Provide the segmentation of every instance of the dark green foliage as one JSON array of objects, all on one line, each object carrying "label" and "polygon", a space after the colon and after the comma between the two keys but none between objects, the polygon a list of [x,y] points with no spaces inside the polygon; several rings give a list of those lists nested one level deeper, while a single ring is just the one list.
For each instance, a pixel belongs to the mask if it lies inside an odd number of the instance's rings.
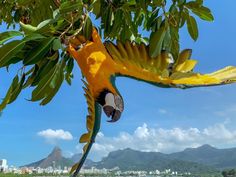
[{"label": "dark green foliage", "polygon": [[19,81],[18,77],[19,73],[17,74],[9,88],[7,93],[5,97],[0,105],[0,111],[2,111],[5,107],[16,99],[22,89],[29,87],[35,87],[32,93],[31,101],[41,101],[40,105],[44,105],[51,101],[59,89],[65,78],[70,85],[72,76],[73,65],[73,60],[64,52],[60,51],[62,47],[61,41],[55,37],[47,37],[40,34],[34,33],[29,34],[31,35],[27,35],[21,40],[15,40],[8,43],[0,48],[0,67],[8,67],[12,64],[19,62],[21,62],[22,66],[19,71],[20,71],[21,81]]},{"label": "dark green foliage", "polygon": [[172,171],[176,171],[180,173],[190,172],[193,173],[214,173],[218,171],[213,167],[194,162],[181,160],[182,159],[177,159],[173,158],[166,154],[164,154],[157,152],[143,152],[137,151],[130,149],[123,149],[125,150],[120,150],[111,152],[108,156],[102,159],[102,161],[98,162],[96,165],[97,168],[106,168],[110,169],[115,167],[119,167],[121,171],[134,170],[139,170],[152,171],[157,169],[161,171],[163,171],[167,169],[171,169]]},{"label": "dark green foliage", "polygon": [[198,148],[189,148],[181,152],[172,154],[171,156],[174,158],[179,159],[181,159],[185,161],[190,161],[208,165],[210,166],[214,166],[216,168],[221,170],[227,168],[233,168],[235,167],[236,155],[236,148],[224,149],[217,149],[208,145],[204,145]]},{"label": "dark green foliage", "polygon": [[[81,35],[90,40],[93,26],[96,26],[91,19],[95,17],[101,21],[97,27],[101,34],[101,37],[106,40],[119,40],[123,42],[129,40],[138,43],[144,42],[149,45],[149,52],[150,56],[155,57],[160,54],[160,51],[165,50],[171,53],[176,60],[180,51],[179,38],[180,40],[179,31],[182,27],[187,27],[189,33],[193,40],[197,40],[198,36],[198,27],[195,18],[198,17],[203,20],[210,21],[214,20],[213,16],[208,8],[203,5],[203,0],[118,0],[23,0],[7,1],[5,0],[0,2],[0,24],[5,23],[8,27],[12,26],[18,30],[4,32],[0,34],[0,68],[5,67],[8,69],[11,65],[18,63],[19,71],[16,75],[25,78],[22,87],[19,91],[28,87],[34,87],[31,100],[34,101],[41,101],[41,105],[47,104],[56,94],[65,79],[69,85],[73,76],[72,72],[74,64],[73,61],[67,54],[66,49],[71,38],[75,36]],[[6,97],[0,106],[0,111],[9,103]],[[6,96],[10,95],[12,85],[11,85]],[[146,33],[142,33],[139,31],[146,31]]]},{"label": "dark green foliage", "polygon": [[229,169],[227,170],[223,170],[222,173],[223,177],[235,177],[236,175],[236,169]]},{"label": "dark green foliage", "polygon": [[[116,39],[122,41],[129,40],[137,42],[146,41],[153,45],[159,43],[155,50],[151,50],[152,56],[157,56],[160,47],[173,53],[176,53],[176,48],[179,49],[179,39],[177,35],[186,22],[191,36],[195,41],[198,36],[198,30],[195,18],[197,16],[203,20],[210,21],[214,20],[213,16],[208,8],[204,6],[202,0],[174,0],[170,1],[164,0],[118,0],[88,0],[78,0],[74,1],[70,0],[52,0],[48,1],[22,0],[18,0],[17,3],[3,1],[0,4],[0,11],[3,10],[3,14],[0,19],[10,25],[16,24],[20,21],[37,27],[42,21],[55,18],[54,24],[48,25],[52,28],[47,28],[48,32],[54,33],[54,35],[77,34],[81,32],[88,40],[91,35],[92,24],[89,16],[93,13],[97,19],[101,19],[101,26],[99,26],[103,32],[103,38]],[[160,37],[160,35],[155,35],[157,31],[162,30],[161,26],[164,22],[165,30],[168,33],[163,41]],[[140,33],[138,29],[146,31],[150,33],[150,38],[145,38]],[[61,31],[57,31],[59,26]],[[59,25],[64,24],[63,27]],[[9,9],[7,11],[3,9]],[[176,42],[171,42],[173,40]]]},{"label": "dark green foliage", "polygon": [[[102,159],[102,161],[92,164],[100,168],[113,168],[117,166],[122,170],[152,170],[159,169],[157,170],[168,169],[172,169],[173,171],[177,171],[182,172],[187,171],[196,174],[221,172],[223,169],[232,169],[235,167],[236,155],[236,148],[228,149],[217,149],[208,145],[204,145],[197,148],[188,148],[183,151],[169,154],[165,154],[157,152],[143,152],[137,151],[130,149],[120,150],[111,152],[108,156]],[[227,172],[231,170],[224,170]],[[203,175],[196,175],[199,176]]]}]

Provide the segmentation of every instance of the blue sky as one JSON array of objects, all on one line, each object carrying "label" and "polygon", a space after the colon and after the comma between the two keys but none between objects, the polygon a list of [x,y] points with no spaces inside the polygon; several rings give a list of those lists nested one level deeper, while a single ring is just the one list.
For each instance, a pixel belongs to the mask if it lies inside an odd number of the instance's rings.
[{"label": "blue sky", "polygon": [[[236,147],[236,93],[235,95],[236,84],[232,85],[206,88],[196,88],[187,90],[167,89],[163,89],[130,79],[124,78],[117,78],[117,86],[125,101],[125,110],[119,122],[113,124],[107,123],[105,115],[103,113],[101,130],[91,154],[91,158],[98,160],[109,152],[117,149],[130,147],[136,149],[146,151],[159,151],[168,153],[182,150],[187,147],[195,147],[207,143],[220,148]],[[36,104],[25,100],[30,97],[30,90],[24,91],[20,96],[17,101],[7,107],[0,119],[0,159],[3,158],[7,159],[11,165],[21,165],[39,160],[47,155],[55,145],[59,145],[67,156],[77,152],[81,152],[81,145],[78,145],[78,139],[81,134],[85,132],[85,118],[87,111],[85,100],[83,95],[81,77],[79,69],[75,67],[74,72],[75,77],[71,87],[64,83],[60,91],[51,103],[43,107]],[[227,3],[223,1],[206,1],[206,5],[210,7],[215,17],[215,21],[211,23],[199,21],[200,36],[197,42],[193,42],[185,30],[181,31],[181,44],[182,48],[193,48],[193,59],[197,59],[199,63],[195,71],[199,71],[205,73],[213,71],[229,65],[236,65],[235,53],[236,49],[235,40],[236,42],[236,14],[234,13],[236,2],[233,0],[228,0]],[[3,69],[0,70],[0,97],[4,96],[7,88],[17,68],[11,67],[9,74]],[[5,27],[0,25],[0,31],[4,31]]]}]

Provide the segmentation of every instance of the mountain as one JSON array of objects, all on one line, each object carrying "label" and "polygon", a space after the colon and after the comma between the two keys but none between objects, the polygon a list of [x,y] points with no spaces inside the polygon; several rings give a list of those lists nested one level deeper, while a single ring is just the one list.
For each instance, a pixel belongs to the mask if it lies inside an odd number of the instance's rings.
[{"label": "mountain", "polygon": [[149,171],[158,169],[159,170],[171,169],[180,172],[186,172],[186,171],[194,173],[209,173],[216,172],[215,168],[200,164],[193,162],[188,162],[181,160],[173,159],[167,155],[162,153],[156,152],[142,152],[134,150],[127,148],[127,149],[115,151],[108,154],[108,156],[102,159],[103,160],[99,162],[94,165],[98,168],[106,168],[111,169],[109,168],[119,167],[119,169],[123,171],[130,170],[147,170]]},{"label": "mountain", "polygon": [[[23,166],[26,167],[33,167],[38,168],[36,167],[46,168],[50,166],[53,167],[58,167],[60,166],[62,168],[66,167],[70,167],[74,164],[79,161],[82,155],[81,153],[79,154],[75,154],[70,158],[66,158],[62,156],[62,150],[58,147],[54,147],[54,148],[50,154],[45,158],[36,162],[31,163]],[[88,159],[86,159],[84,167],[93,166],[94,162],[92,160]]]},{"label": "mountain", "polygon": [[50,166],[55,167],[61,166],[59,167],[64,168],[66,166],[68,167],[73,165],[75,163],[70,159],[66,158],[62,156],[62,152],[60,148],[59,147],[55,147],[51,153],[45,158],[36,162],[26,165],[24,166],[29,167],[37,167],[46,168]]},{"label": "mountain", "polygon": [[183,151],[175,153],[167,154],[162,153],[158,152],[142,152],[134,150],[127,148],[129,149],[120,150],[109,153],[107,157],[103,158],[102,161],[98,162],[94,164],[97,168],[111,168],[118,167],[122,170],[154,170],[156,169],[161,170],[171,168],[180,172],[184,172],[187,168],[191,173],[198,172],[211,172],[228,168],[236,168],[236,148],[226,149],[218,149],[213,147],[209,145],[204,145],[197,148],[188,148]]},{"label": "mountain", "polygon": [[236,148],[224,149],[218,149],[213,147],[209,145],[204,145],[197,148],[188,148],[181,152],[173,153],[174,154],[169,154],[169,157],[173,159],[178,159],[186,161],[195,162],[207,165],[212,166],[218,169],[233,168],[235,168],[236,166]]},{"label": "mountain", "polygon": [[[111,152],[99,162],[94,162],[91,160],[87,159],[85,163],[84,168],[89,168],[93,166],[97,168],[105,168],[110,169],[115,167],[119,167],[121,171],[132,170],[145,170],[149,171],[158,169],[159,170],[171,169],[180,172],[204,173],[209,173],[228,168],[236,168],[236,148],[224,149],[218,149],[213,147],[209,145],[204,145],[197,148],[188,148],[183,151],[169,154],[166,154],[158,152],[143,152],[135,150],[128,148],[123,150],[119,150]],[[24,166],[31,167],[38,167],[45,168],[50,166],[55,167],[61,166],[61,168],[71,166],[79,160],[82,154],[75,154],[70,158],[66,158],[62,156],[61,148],[55,147],[51,153],[45,158],[39,161],[26,165]]]},{"label": "mountain", "polygon": [[[77,163],[80,159],[82,157],[82,153],[78,153],[80,154],[75,154],[70,158],[69,158],[73,163]],[[94,166],[94,163],[96,163],[91,160],[87,158],[84,165],[85,168],[88,167],[86,168]]]}]

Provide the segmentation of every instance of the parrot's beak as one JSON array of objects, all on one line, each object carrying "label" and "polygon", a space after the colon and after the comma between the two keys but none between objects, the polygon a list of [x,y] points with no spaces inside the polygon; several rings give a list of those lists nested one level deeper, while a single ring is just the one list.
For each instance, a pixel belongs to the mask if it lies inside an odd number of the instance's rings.
[{"label": "parrot's beak", "polygon": [[121,97],[117,95],[118,96],[111,94],[113,93],[107,93],[105,97],[105,106],[104,104],[103,109],[105,113],[108,116],[106,117],[111,117],[111,120],[108,120],[108,122],[115,122],[119,120],[121,116],[122,111],[123,113],[124,104],[123,106],[123,101]]}]

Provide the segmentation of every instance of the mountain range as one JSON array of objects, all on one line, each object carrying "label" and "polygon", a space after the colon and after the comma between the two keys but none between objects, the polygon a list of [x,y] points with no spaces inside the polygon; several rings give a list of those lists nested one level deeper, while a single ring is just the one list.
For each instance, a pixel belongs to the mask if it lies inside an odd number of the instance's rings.
[{"label": "mountain range", "polygon": [[[236,167],[236,148],[224,149],[218,149],[213,147],[209,145],[204,145],[197,148],[188,148],[183,151],[169,154],[166,154],[158,152],[144,152],[135,150],[128,148],[123,150],[119,150],[111,152],[99,162],[94,162],[88,159],[85,164],[84,168],[89,168],[93,166],[97,168],[105,168],[110,169],[116,167],[123,171],[130,170],[145,170],[149,171],[158,169],[159,170],[171,169],[180,172],[184,172],[188,171],[193,173],[200,172],[204,173],[215,172],[223,169]],[[70,166],[79,160],[82,154],[76,154],[70,158],[66,158],[62,156],[61,150],[59,147],[55,147],[51,153],[45,158],[39,161],[26,165],[24,166],[39,167],[44,168],[50,166],[61,166],[62,168],[65,166]]]},{"label": "mountain range", "polygon": [[[50,154],[47,157],[35,162],[25,165],[23,166],[26,167],[35,167],[46,168],[50,166],[53,167],[58,167],[60,166],[61,168],[73,166],[72,165],[75,163],[81,158],[82,154],[74,154],[71,158],[67,158],[62,156],[62,150],[58,147],[54,147],[54,148]],[[91,164],[95,163],[90,160],[88,158],[85,163],[85,167],[88,166],[92,166],[89,164]]]}]

